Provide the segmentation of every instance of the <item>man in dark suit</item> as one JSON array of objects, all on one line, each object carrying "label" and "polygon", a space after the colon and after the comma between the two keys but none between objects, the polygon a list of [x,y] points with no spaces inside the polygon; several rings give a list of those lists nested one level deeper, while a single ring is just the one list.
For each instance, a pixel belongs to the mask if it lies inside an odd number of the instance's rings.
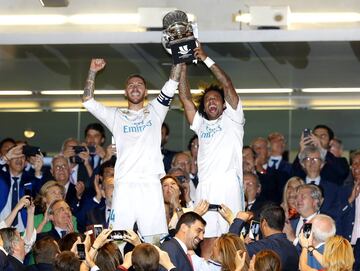
[{"label": "man in dark suit", "polygon": [[85,188],[84,182],[78,180],[76,185],[70,181],[70,165],[68,159],[61,155],[53,157],[51,168],[51,172],[54,178],[54,180],[65,187],[65,201],[68,203],[75,215],[79,209],[82,201]]},{"label": "man in dark suit", "polygon": [[[15,207],[21,197],[22,198],[25,194],[25,190],[28,189],[31,196],[35,197],[36,193],[40,190],[42,183],[42,174],[41,169],[43,164],[43,160],[41,156],[37,155],[32,158],[33,164],[35,171],[35,176],[24,170],[25,168],[26,159],[25,155],[21,154],[15,158],[9,158],[7,162],[6,170],[0,170],[0,221],[5,220],[5,219]],[[26,210],[22,209],[15,218],[13,224],[21,233],[26,228],[27,215]]]},{"label": "man in dark suit", "polygon": [[163,122],[161,130],[161,152],[163,156],[163,162],[166,174],[169,171],[172,166],[171,164],[174,156],[176,153],[176,152],[165,148],[166,143],[167,144],[170,132],[169,126],[164,122]]},{"label": "man in dark suit", "polygon": [[24,241],[20,236],[19,232],[14,228],[2,228],[4,229],[0,229],[0,235],[3,241],[3,245],[4,249],[8,255],[7,254],[8,265],[6,269],[5,267],[5,271],[20,271],[25,270],[25,266],[23,263],[25,256],[25,245]]},{"label": "man in dark suit", "polygon": [[114,188],[114,178],[112,177],[108,177],[102,181],[101,188],[99,188],[101,191],[101,195],[102,199],[96,208],[91,209],[91,210],[86,213],[86,226],[91,225],[98,224],[102,224],[104,228],[107,228],[108,226],[109,217],[111,209],[112,201],[112,196]]},{"label": "man in dark suit", "polygon": [[[349,173],[349,167],[347,163],[344,159],[336,157],[329,151],[330,147],[330,142],[334,137],[334,133],[331,128],[325,125],[318,125],[314,127],[314,128],[312,133],[307,137],[302,136],[300,142],[300,152],[308,145],[312,145],[320,148],[322,153],[324,157],[325,164],[321,170],[321,177],[325,179],[338,185],[342,185],[344,181],[347,177]],[[293,162],[292,167],[292,175],[300,177],[305,178],[306,174],[301,164],[301,160],[298,154]]]},{"label": "man in dark suit", "polygon": [[360,151],[357,151],[351,154],[351,171],[353,179],[353,183],[346,185],[341,189],[340,194],[340,213],[337,222],[337,233],[350,241],[352,245],[356,245],[357,240],[360,238],[360,223],[360,217],[355,216],[360,214],[356,208],[360,208]]},{"label": "man in dark suit", "polygon": [[290,223],[286,222],[284,229],[288,239],[296,246],[297,246],[299,251],[301,250],[300,244],[298,247],[298,237],[304,224],[307,223],[319,213],[319,209],[323,202],[322,191],[318,186],[311,184],[305,184],[301,185],[297,188],[296,209],[300,216],[301,217],[295,218],[290,220]]},{"label": "man in dark suit", "polygon": [[33,254],[35,262],[35,264],[27,267],[26,271],[53,271],[54,267],[53,263],[56,256],[56,255],[60,253],[60,250],[58,245],[56,241],[51,237],[46,237],[42,239],[38,241],[37,241],[33,247]]},{"label": "man in dark suit", "polygon": [[177,270],[188,271],[193,271],[194,269],[192,262],[191,256],[188,252],[188,250],[195,250],[204,237],[204,233],[206,222],[201,216],[193,212],[189,212],[182,215],[179,220],[176,227],[176,233],[174,238],[164,242],[160,248],[168,253],[173,264],[176,266]]},{"label": "man in dark suit", "polygon": [[0,233],[0,270],[5,270],[6,267],[7,269],[8,263],[7,254],[8,254],[5,250],[3,246],[4,246],[3,241]]},{"label": "man in dark suit", "polygon": [[281,207],[274,205],[270,205],[262,210],[260,214],[260,229],[262,234],[264,238],[257,241],[252,242],[246,245],[247,250],[250,258],[257,253],[265,249],[271,249],[280,256],[282,269],[284,271],[290,271],[297,270],[298,268],[299,255],[296,249],[291,242],[287,239],[285,234],[281,232],[285,223],[285,215],[284,211]]},{"label": "man in dark suit", "polygon": [[261,185],[258,176],[253,173],[247,172],[243,174],[244,190],[246,202],[246,206],[245,211],[249,211],[253,213],[254,213],[254,217],[258,217],[259,212],[262,207],[264,202],[262,200],[260,196],[261,192]]},{"label": "man in dark suit", "polygon": [[56,200],[50,205],[48,210],[49,214],[49,219],[52,223],[53,227],[51,231],[43,233],[39,233],[37,236],[37,240],[41,240],[43,238],[47,236],[51,236],[55,240],[57,241],[66,235],[67,233],[74,232],[74,226],[72,222],[72,216],[71,209],[65,200]]},{"label": "man in dark suit", "polygon": [[339,195],[340,187],[337,185],[327,180],[320,175],[321,170],[323,167],[325,162],[325,158],[323,152],[317,147],[311,145],[304,147],[303,151],[299,153],[299,158],[306,174],[305,183],[310,184],[314,184],[320,187],[323,195],[324,201],[319,212],[329,215],[334,219],[337,217],[339,208]]}]

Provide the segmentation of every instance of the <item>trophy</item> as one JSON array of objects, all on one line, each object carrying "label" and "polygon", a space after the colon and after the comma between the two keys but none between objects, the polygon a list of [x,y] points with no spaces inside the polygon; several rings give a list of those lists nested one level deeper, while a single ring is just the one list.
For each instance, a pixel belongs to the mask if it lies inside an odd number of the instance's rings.
[{"label": "trophy", "polygon": [[186,62],[193,62],[195,59],[193,50],[196,48],[196,39],[194,36],[194,32],[197,30],[195,25],[188,21],[188,18],[185,12],[179,10],[175,10],[168,13],[163,17],[163,30],[162,43],[166,51],[171,54],[173,59],[173,63],[176,64]]}]

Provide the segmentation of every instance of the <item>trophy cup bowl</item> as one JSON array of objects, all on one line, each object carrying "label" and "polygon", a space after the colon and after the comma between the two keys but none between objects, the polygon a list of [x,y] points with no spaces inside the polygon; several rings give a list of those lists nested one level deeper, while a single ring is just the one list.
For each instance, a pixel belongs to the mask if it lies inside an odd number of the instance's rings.
[{"label": "trophy cup bowl", "polygon": [[192,26],[185,12],[179,10],[175,10],[168,13],[163,17],[163,28],[162,43],[166,51],[173,56],[173,60],[174,64],[185,62],[191,62],[195,59],[193,54],[193,50],[196,46],[195,39]]}]

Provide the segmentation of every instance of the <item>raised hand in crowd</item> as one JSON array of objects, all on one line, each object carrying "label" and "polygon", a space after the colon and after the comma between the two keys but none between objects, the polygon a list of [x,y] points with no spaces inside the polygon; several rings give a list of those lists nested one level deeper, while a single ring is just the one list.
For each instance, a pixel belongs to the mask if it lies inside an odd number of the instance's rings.
[{"label": "raised hand in crowd", "polygon": [[354,185],[351,193],[349,198],[348,199],[349,204],[353,204],[357,197],[359,196],[360,192],[360,182],[354,182]]},{"label": "raised hand in crowd", "polygon": [[18,213],[22,208],[26,208],[31,205],[31,202],[29,196],[23,196],[18,202],[15,207],[15,208],[12,209],[10,214],[6,217],[5,221],[4,221],[6,225],[3,226],[7,227],[10,227],[18,214]]},{"label": "raised hand in crowd", "polygon": [[21,143],[17,145],[9,150],[4,156],[7,162],[8,161],[12,159],[18,158],[23,156],[23,147],[25,144],[23,143]]},{"label": "raised hand in crowd", "polygon": [[85,190],[85,185],[83,181],[78,181],[76,185],[75,184],[76,194],[77,199],[79,199],[80,200]]},{"label": "raised hand in crowd", "polygon": [[237,251],[235,258],[235,267],[236,267],[235,271],[242,271],[244,266],[245,266],[246,256],[246,251],[242,251],[241,250]]},{"label": "raised hand in crowd", "polygon": [[110,160],[113,155],[117,156],[116,155],[116,149],[115,144],[111,144],[107,146],[105,150],[105,156],[103,157],[103,161],[107,161]]},{"label": "raised hand in crowd", "polygon": [[202,216],[207,212],[209,207],[209,203],[205,200],[200,200],[198,204],[195,207],[193,211],[201,216]]},{"label": "raised hand in crowd", "polygon": [[123,240],[133,245],[133,246],[137,246],[137,245],[141,244],[141,241],[139,237],[133,230],[129,229],[125,231],[127,231],[127,234],[124,235],[124,239]]}]

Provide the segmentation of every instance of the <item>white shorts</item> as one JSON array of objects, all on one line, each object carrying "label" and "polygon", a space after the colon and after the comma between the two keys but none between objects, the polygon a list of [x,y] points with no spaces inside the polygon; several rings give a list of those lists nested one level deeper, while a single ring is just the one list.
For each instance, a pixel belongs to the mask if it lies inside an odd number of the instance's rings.
[{"label": "white shorts", "polygon": [[111,228],[119,230],[132,229],[136,221],[137,223],[141,236],[164,235],[168,233],[162,190],[160,182],[160,179],[143,182],[131,182],[115,181],[115,184],[112,201],[112,209],[110,214],[109,225]]},{"label": "white shorts", "polygon": [[[234,172],[229,172],[220,176],[218,175],[206,180],[205,182],[199,180],[199,184],[196,190],[196,205],[201,200],[207,200],[211,204],[224,204],[231,209],[235,215],[239,210],[244,211],[244,194],[241,181]],[[203,217],[207,223],[204,234],[205,238],[217,237],[224,233],[228,232],[229,225],[225,219],[216,211],[208,211]]]}]

